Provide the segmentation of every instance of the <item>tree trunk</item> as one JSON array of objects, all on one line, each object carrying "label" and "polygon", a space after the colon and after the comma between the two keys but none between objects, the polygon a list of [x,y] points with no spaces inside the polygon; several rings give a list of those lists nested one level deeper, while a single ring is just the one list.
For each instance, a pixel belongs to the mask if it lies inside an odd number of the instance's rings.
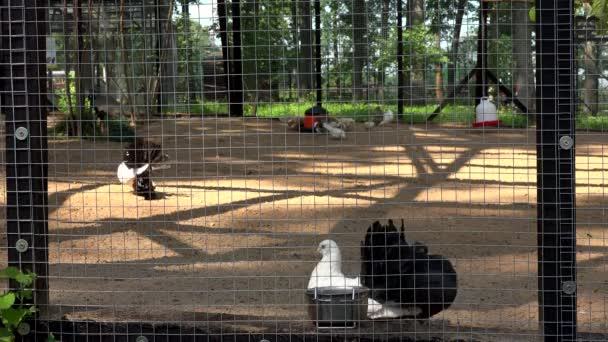
[{"label": "tree trunk", "polygon": [[80,0],[74,0],[73,5],[73,22],[72,26],[76,60],[74,81],[75,83],[75,96],[76,120],[78,121],[76,134],[79,136],[83,135],[82,125],[83,119],[83,113],[84,95],[82,91],[81,80],[83,65],[83,52],[84,48],[82,32],[80,20],[82,13],[80,4]]},{"label": "tree trunk", "polygon": [[229,97],[230,107],[230,116],[243,116],[243,103],[244,99],[243,92],[242,48],[241,27],[240,0],[232,0],[231,7],[232,18],[233,50],[232,54],[233,58],[232,83],[231,92]]},{"label": "tree trunk", "polygon": [[533,113],[535,106],[535,89],[533,68],[531,59],[532,51],[532,47],[531,30],[532,26],[529,22],[529,14],[530,6],[529,2],[517,1],[512,3],[512,25],[513,29],[512,36],[512,48],[515,64],[515,69],[514,82],[517,87],[517,99],[527,107],[529,113]]},{"label": "tree trunk", "polygon": [[67,34],[69,26],[67,4],[67,0],[63,0],[63,6],[62,10],[63,18],[64,45],[65,71],[65,93],[68,111],[66,130],[67,130],[66,135],[78,135],[79,129],[79,121],[75,117],[73,107],[71,92],[71,81],[69,77],[70,70],[72,66],[71,64],[70,45],[70,36]]},{"label": "tree trunk", "polygon": [[163,64],[161,76],[162,87],[163,91],[161,95],[161,103],[167,108],[173,108],[173,107],[177,101],[177,93],[176,84],[178,72],[177,68],[178,58],[176,35],[174,34],[175,30],[175,25],[172,20],[173,16],[173,10],[175,2],[171,0],[167,0],[168,3],[164,4],[162,13],[166,13],[166,17],[163,18],[164,25],[163,38],[163,45],[164,61],[161,61]]},{"label": "tree trunk", "polygon": [[458,59],[458,55],[462,23],[466,5],[467,5],[467,0],[458,0],[456,11],[457,10],[454,27],[453,36],[450,53],[450,60],[448,64],[447,78],[448,86],[448,91],[453,91],[456,83],[455,77],[456,71],[456,64]]},{"label": "tree trunk", "polygon": [[187,0],[182,0],[182,12],[184,24],[184,29],[186,56],[185,66],[186,66],[185,70],[187,79],[187,89],[188,99],[192,101],[196,101],[196,96],[199,90],[200,89],[196,89],[196,85],[194,81],[194,77],[192,76],[193,72],[191,72],[192,52],[192,48],[191,44],[192,38],[190,32],[190,24],[189,1]]},{"label": "tree trunk", "polygon": [[338,71],[336,74],[336,82],[335,80],[336,88],[336,93],[338,94],[338,98],[341,100],[342,99],[341,80],[341,74],[339,49],[338,40],[337,36],[336,36],[333,42],[333,46],[335,63],[334,67],[336,67]]},{"label": "tree trunk", "polygon": [[314,44],[312,32],[312,9],[311,2],[307,0],[303,1],[299,1],[299,11],[298,15],[299,21],[299,30],[300,52],[297,62],[298,74],[298,88],[300,97],[304,97],[312,90],[314,78],[313,72],[313,64],[314,60],[313,51],[313,44]]},{"label": "tree trunk", "polygon": [[[435,88],[436,100],[440,103],[443,99],[443,66],[440,62],[435,65]],[[436,33],[436,45],[437,49],[441,49],[441,45],[440,33]]]},{"label": "tree trunk", "polygon": [[[251,100],[252,97],[256,103],[260,97],[259,95],[262,76],[259,67],[260,62],[259,53],[263,52],[263,48],[257,45],[260,13],[260,0],[248,0],[243,2],[241,19],[243,27],[248,28],[242,31],[243,49],[244,60],[248,60],[253,62],[243,64],[246,69],[243,73],[243,77],[246,91],[245,98]],[[292,46],[297,46],[297,26],[294,25],[292,32]],[[292,76],[290,71],[287,76],[287,81],[290,92],[289,96],[291,97],[291,90],[292,86],[291,81]],[[295,10],[295,2],[291,7],[291,11]],[[292,12],[292,19],[296,17]]]},{"label": "tree trunk", "polygon": [[584,84],[584,110],[585,112],[594,116],[598,114],[598,87],[599,85],[597,59],[597,46],[595,42],[591,41],[587,41],[584,45],[584,53],[583,64],[585,73]]},{"label": "tree trunk", "polygon": [[353,80],[352,84],[353,88],[353,100],[356,101],[363,99],[363,69],[365,66],[367,58],[367,42],[366,38],[367,20],[367,15],[366,11],[365,0],[353,0],[352,12],[353,40]]},{"label": "tree trunk", "polygon": [[125,27],[125,0],[120,0],[120,20],[119,24],[120,28],[120,53],[122,57],[122,61],[126,85],[127,91],[128,104],[130,105],[130,114],[131,112],[130,121],[130,125],[134,127],[135,123],[134,116],[135,112],[133,108],[132,75],[128,48],[126,28]]},{"label": "tree trunk", "polygon": [[229,87],[230,71],[230,65],[229,61],[230,57],[230,51],[228,43],[227,18],[227,9],[225,0],[217,0],[217,8],[219,23],[219,32],[221,43],[222,49],[222,59],[224,72],[223,73],[223,78],[225,79],[225,83],[228,88],[226,95],[230,91]]},{"label": "tree trunk", "polygon": [[[290,83],[290,89],[295,83],[296,93],[299,93],[299,84],[298,80],[299,78],[296,74],[299,70],[299,63],[300,51],[298,30],[299,26],[298,9],[298,5],[296,0],[291,0],[291,7],[292,43],[295,50],[296,62],[292,67],[292,76],[297,76],[289,79],[294,83]],[[291,98],[291,89],[290,91],[290,100]]]},{"label": "tree trunk", "polygon": [[[381,27],[381,38],[384,42],[388,37],[388,22],[390,6],[390,0],[382,0]],[[382,101],[384,98],[384,84],[385,80],[386,68],[384,64],[381,64],[377,73],[377,89],[378,99]]]},{"label": "tree trunk", "polygon": [[[409,105],[419,104],[423,104],[425,99],[424,78],[424,70],[425,68],[423,64],[414,64],[412,57],[413,52],[407,51],[404,53],[408,56],[407,71],[405,74],[405,85],[406,89],[405,96],[406,103]],[[424,8],[425,4],[425,0],[407,0],[406,30],[410,30],[421,25],[424,25],[425,15]]]}]

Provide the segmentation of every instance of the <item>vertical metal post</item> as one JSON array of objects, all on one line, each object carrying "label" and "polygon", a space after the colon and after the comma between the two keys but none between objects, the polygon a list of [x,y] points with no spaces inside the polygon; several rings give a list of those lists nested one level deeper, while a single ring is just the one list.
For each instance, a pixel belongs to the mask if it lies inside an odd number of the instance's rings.
[{"label": "vertical metal post", "polygon": [[574,88],[575,79],[573,37],[573,2],[569,0],[536,0],[536,51],[537,103],[538,213],[538,286],[540,327],[545,341],[575,341],[577,332],[576,319],[576,236],[575,213],[575,132],[574,117],[575,113]]},{"label": "vertical metal post", "polygon": [[321,58],[321,11],[320,0],[315,0],[314,9],[315,7],[315,53],[316,71],[315,69],[316,77],[316,99],[318,107],[322,107],[322,76],[321,71],[322,67]]},{"label": "vertical metal post", "polygon": [[219,26],[219,33],[221,42],[222,50],[222,62],[224,71],[223,76],[223,80],[225,80],[226,90],[226,95],[228,99],[228,102],[232,102],[230,100],[232,78],[231,73],[231,65],[230,61],[231,57],[231,52],[229,46],[228,36],[227,19],[228,14],[225,0],[217,0],[217,7]]},{"label": "vertical metal post", "polygon": [[486,76],[488,64],[488,58],[487,47],[488,43],[487,32],[487,18],[489,5],[487,1],[481,1],[480,4],[478,24],[477,52],[476,71],[476,79],[475,102],[476,107],[480,102],[482,97],[487,96],[487,80]]},{"label": "vertical metal post", "polygon": [[[42,311],[48,307],[48,257],[47,164],[48,160],[46,107],[46,8],[42,0],[0,0],[0,23],[2,35],[0,47],[0,76],[2,109],[6,116],[6,176],[7,198],[6,212],[8,252],[8,263],[25,271],[32,271],[39,275],[34,285],[35,291],[33,301]],[[18,284],[10,283],[11,288],[15,288]]]},{"label": "vertical metal post", "polygon": [[402,21],[403,15],[402,0],[397,0],[397,67],[398,65],[397,72],[398,83],[397,90],[397,98],[398,102],[397,115],[400,121],[403,117],[404,105],[403,94],[404,86],[403,63],[404,54],[403,39],[403,28]]},{"label": "vertical metal post", "polygon": [[231,86],[229,99],[230,103],[230,112],[231,116],[243,116],[243,100],[244,102],[243,88],[242,50],[241,27],[240,0],[232,0],[231,4],[232,14],[232,31],[233,37],[232,70],[231,74],[232,78],[232,86]]}]

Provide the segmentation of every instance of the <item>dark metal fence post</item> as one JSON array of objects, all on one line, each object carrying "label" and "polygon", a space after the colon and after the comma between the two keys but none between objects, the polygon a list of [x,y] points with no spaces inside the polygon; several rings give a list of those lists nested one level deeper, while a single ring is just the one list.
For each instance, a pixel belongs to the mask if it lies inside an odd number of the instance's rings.
[{"label": "dark metal fence post", "polygon": [[232,79],[232,84],[230,88],[230,94],[229,98],[230,104],[230,116],[243,116],[243,100],[244,102],[243,86],[242,49],[241,28],[240,0],[232,0],[231,4],[232,12],[232,32],[233,36],[232,59],[232,69],[231,73]]},{"label": "dark metal fence post", "polygon": [[576,341],[576,254],[574,138],[575,134],[574,118],[575,112],[574,91],[575,79],[573,39],[573,2],[569,0],[536,0],[536,15],[537,107],[537,111],[538,231],[539,312],[540,328],[546,341]]},{"label": "dark metal fence post", "polygon": [[321,9],[320,0],[315,0],[314,6],[315,12],[315,57],[316,91],[316,99],[318,107],[322,107],[322,71],[321,48]]},{"label": "dark metal fence post", "polygon": [[6,114],[6,177],[7,199],[6,212],[8,252],[8,263],[25,271],[33,271],[39,276],[35,284],[34,304],[43,311],[48,305],[48,252],[47,169],[48,156],[47,139],[46,62],[46,28],[47,22],[44,1],[38,0],[0,0],[0,18],[2,37],[0,48],[0,74],[2,111]]},{"label": "dark metal fence post", "polygon": [[403,117],[404,105],[404,97],[403,93],[404,89],[403,61],[404,56],[403,39],[403,34],[402,15],[403,11],[402,4],[402,0],[397,0],[397,66],[397,77],[398,81],[397,92],[397,102],[398,100],[397,116],[400,121]]}]

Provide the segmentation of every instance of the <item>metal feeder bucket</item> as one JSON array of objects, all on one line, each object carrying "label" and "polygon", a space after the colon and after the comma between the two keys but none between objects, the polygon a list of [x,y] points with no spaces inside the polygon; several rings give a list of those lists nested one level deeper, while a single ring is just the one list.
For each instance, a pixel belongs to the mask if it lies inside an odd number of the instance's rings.
[{"label": "metal feeder bucket", "polygon": [[367,314],[368,289],[362,287],[344,288],[320,287],[306,290],[306,294],[308,301],[308,311],[310,319],[313,321],[317,328],[355,328],[360,321],[365,319]]}]

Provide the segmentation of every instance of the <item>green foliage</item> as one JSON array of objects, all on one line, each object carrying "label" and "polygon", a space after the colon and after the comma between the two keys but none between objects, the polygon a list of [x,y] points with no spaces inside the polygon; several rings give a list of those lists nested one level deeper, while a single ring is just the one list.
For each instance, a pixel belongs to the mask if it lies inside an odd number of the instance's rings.
[{"label": "green foliage", "polygon": [[501,81],[504,84],[510,85],[513,81],[513,72],[515,69],[515,61],[513,57],[512,48],[513,48],[511,36],[503,33],[499,38],[490,40],[488,46],[488,62],[489,66],[496,75]]},{"label": "green foliage", "polygon": [[[77,112],[76,104],[77,102],[75,78],[75,73],[76,72],[72,71],[68,73],[66,80],[65,87],[55,90],[56,105],[59,110],[64,113]],[[85,99],[83,106],[83,111],[90,110],[91,106],[89,99]],[[68,88],[70,95],[68,100],[67,92]]]},{"label": "green foliage", "polygon": [[2,324],[0,328],[0,342],[11,342],[15,340],[15,331],[20,324],[28,318],[33,316],[37,311],[36,307],[31,304],[26,304],[25,301],[32,298],[32,285],[36,278],[36,274],[31,272],[24,273],[15,267],[8,267],[0,272],[0,278],[13,280],[17,282],[19,286],[17,290],[4,292],[0,297],[0,317]]},{"label": "green foliage", "polygon": [[578,129],[587,130],[608,131],[608,116],[604,115],[592,116],[591,115],[579,114],[576,118],[576,128]]},{"label": "green foliage", "polygon": [[591,6],[591,10],[589,14],[594,16],[598,18],[598,28],[605,33],[608,28],[608,0],[594,0]]},{"label": "green foliage", "polygon": [[532,6],[529,11],[529,18],[530,22],[535,23],[536,21],[536,10],[535,6]]},{"label": "green foliage", "polygon": [[528,127],[533,124],[532,118],[529,116],[518,112],[516,108],[512,106],[504,106],[499,108],[499,118],[501,121],[501,127],[510,128],[524,128]]},{"label": "green foliage", "polygon": [[[176,21],[176,31],[183,34],[176,34],[178,60],[178,75],[186,75],[189,77],[182,77],[178,78],[178,89],[187,89],[195,93],[202,88],[203,70],[203,65],[201,62],[206,58],[215,54],[218,50],[212,43],[210,37],[209,28],[201,26],[198,22],[191,20],[182,13],[182,18]],[[141,36],[141,33],[136,34]],[[155,63],[151,61],[148,63]]]}]

